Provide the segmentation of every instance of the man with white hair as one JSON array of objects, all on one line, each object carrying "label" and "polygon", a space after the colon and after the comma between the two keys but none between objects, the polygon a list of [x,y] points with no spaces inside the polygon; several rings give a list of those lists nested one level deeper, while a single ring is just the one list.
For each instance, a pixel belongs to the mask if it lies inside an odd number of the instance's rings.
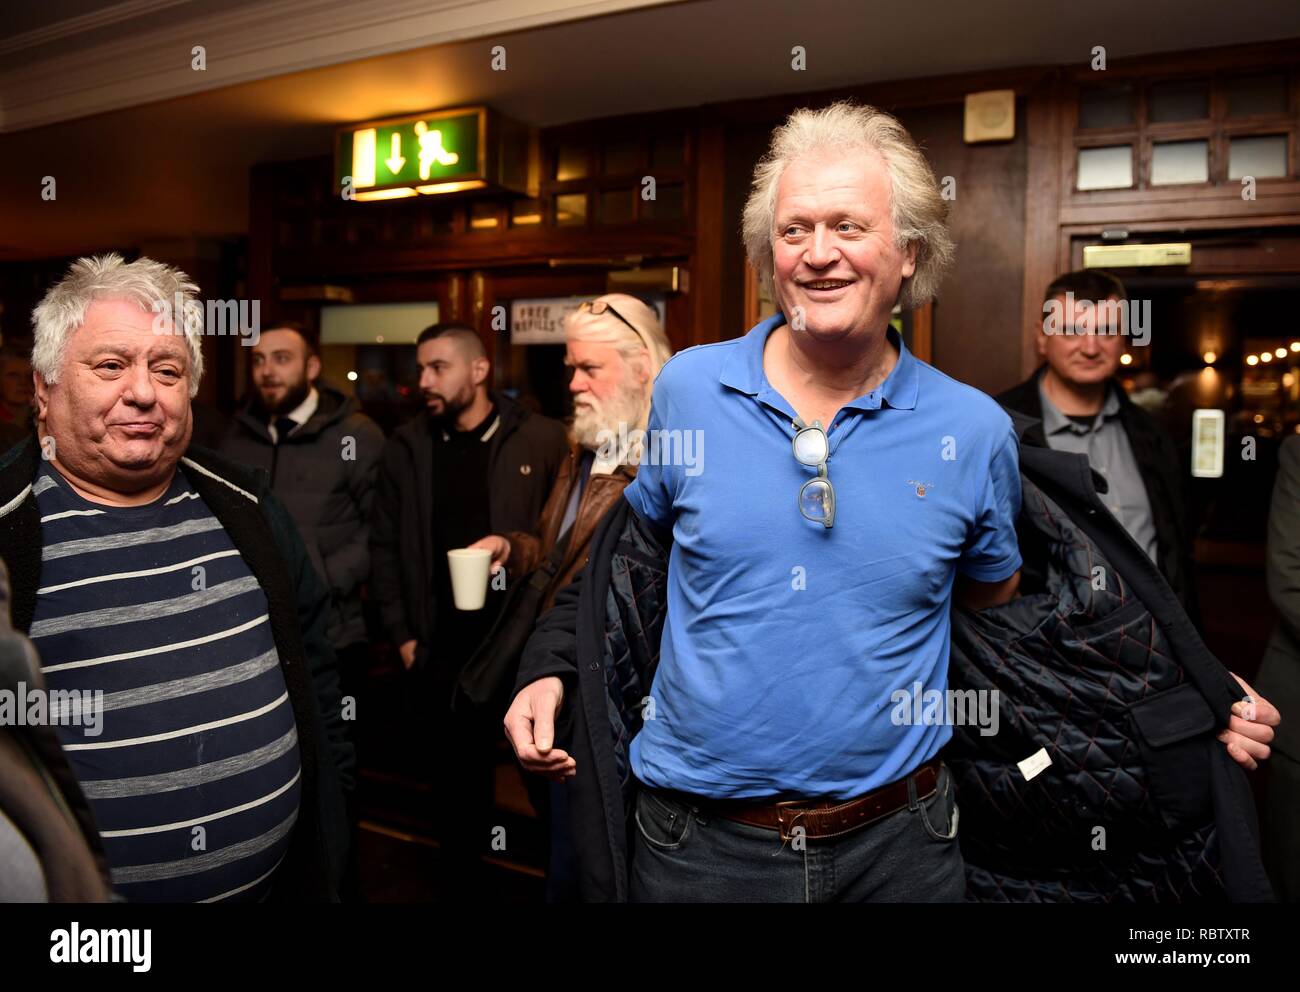
[{"label": "man with white hair", "polygon": [[556,478],[535,533],[520,532],[489,536],[469,546],[492,550],[494,565],[504,565],[511,580],[529,574],[563,542],[566,547],[540,604],[543,613],[552,605],[556,593],[585,565],[594,528],[636,475],[638,433],[646,429],[653,382],[672,350],[654,310],[637,298],[624,294],[609,294],[581,305],[565,320],[566,368],[570,370],[569,390],[573,395],[574,415],[569,433],[570,451]]},{"label": "man with white hair", "polygon": [[[892,694],[915,685],[945,689],[952,597],[976,607],[1010,600],[1019,580],[1017,442],[1009,417],[989,398],[915,359],[889,323],[893,306],[919,307],[933,296],[953,250],[935,177],[912,139],[894,118],[868,107],[839,104],[790,116],[756,171],[743,225],[749,258],[781,309],[740,338],[686,350],[665,364],[655,384],[649,430],[704,431],[710,455],[702,471],[647,461],[624,494],[632,514],[620,537],[599,534],[576,601],[563,593],[528,645],[507,730],[524,767],[555,779],[573,775],[574,838],[585,897],[641,901],[955,901],[965,888],[951,776],[937,757],[952,728],[930,724],[897,725]],[[650,535],[671,546],[663,612]],[[606,595],[614,597],[617,624],[594,638],[583,622],[606,614]],[[556,719],[571,696],[570,726],[555,748]],[[634,823],[632,851],[621,838],[623,808]],[[583,775],[596,800],[581,800]]]},{"label": "man with white hair", "polygon": [[[565,320],[566,366],[571,372],[569,387],[574,399],[574,417],[570,429],[570,451],[559,472],[534,533],[515,532],[488,536],[470,546],[492,550],[494,564],[506,567],[510,582],[522,581],[545,562],[549,578],[539,600],[539,613],[549,609],[558,593],[586,564],[596,526],[635,477],[642,446],[636,443],[647,424],[653,380],[671,354],[671,347],[654,310],[637,298],[624,294],[608,294],[583,304]],[[568,840],[567,799],[563,783],[551,783],[549,793],[530,787],[531,796],[541,818],[550,820],[551,838],[546,897],[553,902],[567,901],[576,894],[572,871],[572,850]],[[510,623],[531,625],[537,617],[531,615],[508,618]]]},{"label": "man with white hair", "polygon": [[184,273],[152,260],[106,256],[78,260],[33,311],[37,435],[0,460],[0,553],[11,574],[13,625],[36,644],[48,688],[97,710],[97,721],[61,721],[59,731],[66,756],[101,837],[117,893],[128,901],[334,900],[348,841],[342,787],[350,783],[352,752],[343,731],[334,654],[325,631],[331,602],[292,523],[264,479],[191,444],[191,406],[203,369],[196,287]]}]

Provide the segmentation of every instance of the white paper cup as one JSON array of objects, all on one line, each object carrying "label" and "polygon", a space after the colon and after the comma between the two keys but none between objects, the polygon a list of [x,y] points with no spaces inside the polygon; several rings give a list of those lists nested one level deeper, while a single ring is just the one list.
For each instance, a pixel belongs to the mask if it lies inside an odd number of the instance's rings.
[{"label": "white paper cup", "polygon": [[484,608],[490,572],[491,552],[486,549],[463,548],[447,551],[455,608],[464,611],[474,611]]}]

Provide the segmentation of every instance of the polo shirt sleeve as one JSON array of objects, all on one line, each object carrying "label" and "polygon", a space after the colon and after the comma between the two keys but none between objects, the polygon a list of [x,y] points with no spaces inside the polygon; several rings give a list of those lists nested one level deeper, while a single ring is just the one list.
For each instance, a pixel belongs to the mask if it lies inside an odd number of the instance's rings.
[{"label": "polo shirt sleeve", "polygon": [[1022,563],[1015,526],[1021,503],[1021,489],[1018,462],[1019,445],[1013,430],[1008,428],[1003,438],[994,450],[983,483],[976,486],[976,492],[980,494],[976,517],[958,566],[959,573],[976,581],[997,582],[1007,579],[1019,569]]},{"label": "polo shirt sleeve", "polygon": [[642,462],[638,468],[636,478],[624,489],[624,496],[637,513],[663,531],[671,531],[675,518],[674,508],[680,485],[681,466],[662,464],[662,460],[649,457],[654,448],[652,441],[658,431],[665,429],[665,422],[672,417],[664,415],[671,407],[662,373],[654,388],[646,438],[643,447]]}]

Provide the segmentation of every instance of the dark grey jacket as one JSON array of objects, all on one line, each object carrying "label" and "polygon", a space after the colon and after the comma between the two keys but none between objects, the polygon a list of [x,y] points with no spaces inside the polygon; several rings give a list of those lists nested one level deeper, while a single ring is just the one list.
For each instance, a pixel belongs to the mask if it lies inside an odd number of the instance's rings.
[{"label": "dark grey jacket", "polygon": [[1272,746],[1294,760],[1300,761],[1300,725],[1293,716],[1300,711],[1300,437],[1291,436],[1279,448],[1279,463],[1268,521],[1267,578],[1269,596],[1281,616],[1265,652],[1255,684],[1257,691],[1275,705],[1284,716]]},{"label": "dark grey jacket", "polygon": [[291,514],[315,568],[332,593],[328,635],[337,649],[366,640],[360,590],[369,573],[369,523],[376,475],[385,439],[377,425],[360,411],[357,401],[318,381],[319,405],[313,416],[278,447],[272,443],[267,424],[248,407],[237,414],[218,447],[221,454],[246,467],[264,469],[271,477],[272,489]]},{"label": "dark grey jacket", "polygon": [[[433,445],[428,414],[422,412],[395,432],[386,445],[377,482],[371,531],[372,593],[379,605],[386,634],[398,645],[415,638],[419,644],[416,668],[423,667],[434,633],[433,513]],[[511,531],[533,532],[560,466],[568,452],[565,427],[558,421],[531,413],[504,395],[491,393],[502,421],[489,442],[489,509],[491,533],[502,534]]]}]

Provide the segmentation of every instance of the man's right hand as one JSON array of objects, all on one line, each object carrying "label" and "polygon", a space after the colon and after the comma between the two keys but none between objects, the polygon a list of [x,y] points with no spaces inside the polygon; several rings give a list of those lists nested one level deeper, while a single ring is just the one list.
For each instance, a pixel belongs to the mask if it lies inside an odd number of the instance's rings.
[{"label": "man's right hand", "polygon": [[413,666],[416,658],[417,640],[411,639],[404,643],[399,648],[399,653],[404,667],[408,672]]},{"label": "man's right hand", "polygon": [[555,721],[563,701],[564,689],[562,680],[557,677],[546,677],[531,683],[518,693],[507,712],[504,723],[507,736],[523,769],[559,783],[576,774],[576,761],[564,751],[553,747]]}]

